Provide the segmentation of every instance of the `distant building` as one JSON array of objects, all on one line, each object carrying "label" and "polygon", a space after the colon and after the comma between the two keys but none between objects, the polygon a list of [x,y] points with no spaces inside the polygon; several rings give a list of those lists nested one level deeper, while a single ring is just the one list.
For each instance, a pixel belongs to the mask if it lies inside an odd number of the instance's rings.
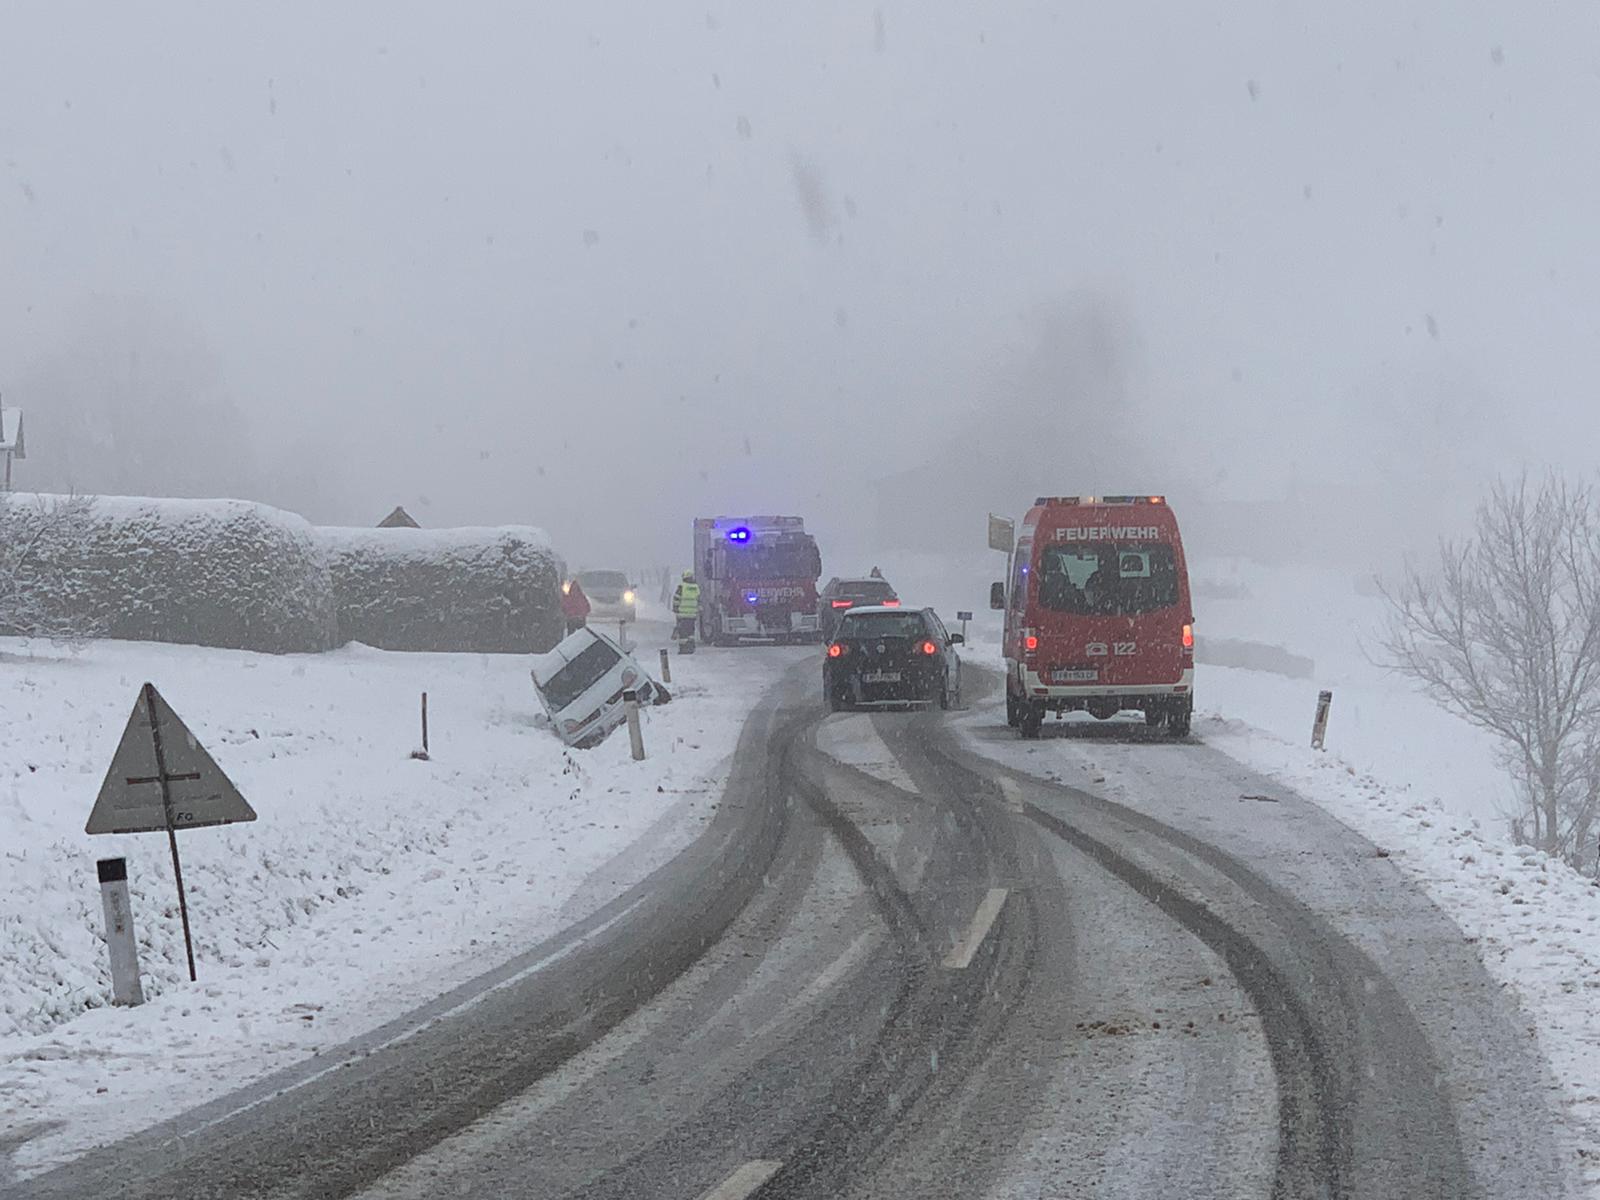
[{"label": "distant building", "polygon": [[409,515],[403,507],[397,506],[394,510],[379,522],[378,528],[420,528],[419,524]]},{"label": "distant building", "polygon": [[12,487],[12,460],[26,458],[22,410],[0,406],[0,454],[3,458],[3,466],[0,470],[0,490],[10,491]]}]

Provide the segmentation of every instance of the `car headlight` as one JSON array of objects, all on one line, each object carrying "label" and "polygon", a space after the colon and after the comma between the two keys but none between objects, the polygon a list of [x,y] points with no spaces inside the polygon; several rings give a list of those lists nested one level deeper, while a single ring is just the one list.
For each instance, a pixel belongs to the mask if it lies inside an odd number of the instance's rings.
[{"label": "car headlight", "polygon": [[626,605],[633,605],[635,602],[635,593],[631,590],[625,590],[622,595],[622,602]]}]

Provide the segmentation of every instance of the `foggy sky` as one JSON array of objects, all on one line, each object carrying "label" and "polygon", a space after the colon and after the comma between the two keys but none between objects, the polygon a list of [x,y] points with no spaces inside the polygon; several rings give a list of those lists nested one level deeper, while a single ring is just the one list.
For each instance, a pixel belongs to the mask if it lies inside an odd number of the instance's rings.
[{"label": "foggy sky", "polygon": [[[10,3],[0,10],[0,393],[30,413],[20,486],[155,494],[236,492],[331,522],[369,524],[402,502],[425,523],[540,523],[579,562],[678,556],[695,513],[800,510],[832,545],[871,552],[871,485],[981,433],[982,450],[947,485],[977,509],[969,540],[1007,471],[1007,440],[1029,442],[1028,413],[1065,444],[1083,427],[1119,451],[1085,459],[1080,438],[1050,479],[1050,443],[1032,444],[1013,512],[1038,490],[1129,490],[1261,500],[1295,486],[1347,488],[1377,516],[1398,477],[1416,471],[1447,514],[1492,470],[1547,458],[1588,471],[1600,423],[1591,379],[1600,303],[1592,216],[1600,171],[1587,123],[1600,97],[1593,7],[1425,3],[1177,5],[955,2],[673,5],[632,1],[607,5],[161,5]],[[1053,360],[1084,346],[1060,314],[1109,333],[1115,388]]]}]

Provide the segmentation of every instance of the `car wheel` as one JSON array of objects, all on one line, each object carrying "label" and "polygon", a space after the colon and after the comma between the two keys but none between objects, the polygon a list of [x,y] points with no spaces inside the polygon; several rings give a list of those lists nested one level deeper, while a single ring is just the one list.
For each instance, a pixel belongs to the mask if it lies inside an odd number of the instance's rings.
[{"label": "car wheel", "polygon": [[1182,738],[1190,735],[1192,726],[1193,702],[1192,698],[1183,703],[1181,707],[1175,708],[1169,714],[1167,728],[1169,735],[1175,738]]},{"label": "car wheel", "polygon": [[1018,728],[1022,739],[1039,739],[1045,714],[1045,705],[1041,702],[1023,702],[1019,714]]}]

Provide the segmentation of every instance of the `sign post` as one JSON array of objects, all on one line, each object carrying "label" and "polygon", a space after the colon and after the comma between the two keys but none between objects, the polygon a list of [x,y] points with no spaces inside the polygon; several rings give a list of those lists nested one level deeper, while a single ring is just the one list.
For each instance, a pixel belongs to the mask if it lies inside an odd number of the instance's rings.
[{"label": "sign post", "polygon": [[1332,697],[1332,691],[1323,689],[1319,694],[1314,720],[1311,742],[1312,748],[1320,750],[1324,749],[1324,743]]},{"label": "sign post", "polygon": [[133,930],[127,883],[126,859],[120,858],[98,859],[96,867],[101,890],[112,981],[113,1003],[118,1005],[137,1006],[144,1002],[140,977],[137,944]]},{"label": "sign post", "polygon": [[141,689],[86,826],[87,834],[154,832],[165,831],[168,837],[191,981],[197,978],[176,830],[256,820],[256,814],[214,760],[148,681]]}]

